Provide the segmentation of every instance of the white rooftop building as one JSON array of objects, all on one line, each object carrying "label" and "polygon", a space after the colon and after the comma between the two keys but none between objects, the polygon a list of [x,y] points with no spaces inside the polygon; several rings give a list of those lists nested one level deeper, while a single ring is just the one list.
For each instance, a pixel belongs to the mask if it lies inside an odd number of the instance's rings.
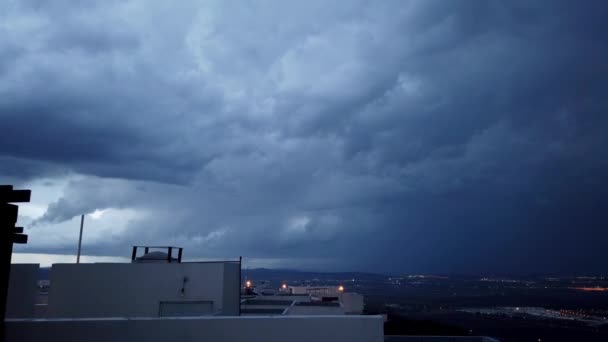
[{"label": "white rooftop building", "polygon": [[[38,341],[42,338],[48,341],[121,341],[144,340],[148,342],[163,341],[269,341],[372,341],[379,342],[383,340],[383,322],[380,316],[345,316],[343,312],[328,312],[324,315],[293,311],[288,315],[241,316],[241,266],[239,261],[207,262],[181,262],[181,249],[171,246],[167,254],[144,247],[144,255],[138,256],[134,247],[131,263],[56,264],[52,267],[48,303],[43,310],[33,310],[37,290],[38,265],[13,265],[11,273],[10,302],[6,330],[6,341]],[[261,303],[262,299],[257,299],[258,303],[244,303],[244,309]],[[274,302],[282,307],[284,303],[295,304],[292,297],[292,301]],[[172,251],[179,251],[176,258]]]},{"label": "white rooftop building", "polygon": [[[356,315],[362,314],[364,309],[364,300],[361,294],[345,292],[343,286],[317,286],[313,287],[307,286],[299,286],[301,287],[283,285],[274,295],[257,295],[242,299],[241,302],[242,314],[247,315]],[[266,293],[269,291],[259,291],[255,288],[255,293]]]},{"label": "white rooftop building", "polygon": [[173,263],[55,264],[51,272],[51,284],[49,293],[48,316],[52,318],[125,317],[202,316],[207,315],[239,315],[239,293],[240,289],[239,276],[240,266],[238,262],[206,262],[204,263]]},{"label": "white rooftop building", "polygon": [[[268,342],[338,342],[384,342],[382,315],[360,315],[363,310],[363,296],[346,292],[342,288],[318,287],[305,290],[294,287],[287,293],[280,291],[275,295],[241,297],[241,261],[205,262],[181,262],[181,248],[178,256],[174,258],[171,250],[166,254],[146,251],[142,257],[133,252],[132,263],[56,264],[52,267],[48,303],[43,310],[33,308],[38,291],[37,284],[38,265],[12,265],[5,335],[5,341],[36,342],[41,341],[104,341],[127,342],[138,340],[149,342],[179,341],[183,342],[216,341],[239,342],[263,341]],[[434,340],[416,337],[416,341]],[[483,339],[469,339],[464,341],[483,341]]]},{"label": "white rooftop building", "polygon": [[[55,264],[52,268],[46,318],[133,317],[163,317],[225,315],[239,315],[240,271],[240,261],[209,262],[181,262],[181,249],[176,247],[160,247],[168,249],[169,253],[158,251],[148,252],[149,247],[145,247],[146,254],[136,257],[137,246],[133,249],[132,263]],[[180,250],[177,258],[173,257],[172,250]]]}]

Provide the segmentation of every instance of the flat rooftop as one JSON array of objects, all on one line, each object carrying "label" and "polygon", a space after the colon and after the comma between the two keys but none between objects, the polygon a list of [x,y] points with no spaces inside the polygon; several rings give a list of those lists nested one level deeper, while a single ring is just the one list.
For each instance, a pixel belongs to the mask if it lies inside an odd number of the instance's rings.
[{"label": "flat rooftop", "polygon": [[241,303],[241,304],[246,305],[261,305],[280,306],[290,306],[293,302],[294,301],[285,300],[281,300],[261,299],[246,299],[246,300]]},{"label": "flat rooftop", "polygon": [[328,307],[340,307],[340,303],[334,302],[328,302],[315,301],[311,302],[297,302],[293,305],[300,306],[309,306]]}]

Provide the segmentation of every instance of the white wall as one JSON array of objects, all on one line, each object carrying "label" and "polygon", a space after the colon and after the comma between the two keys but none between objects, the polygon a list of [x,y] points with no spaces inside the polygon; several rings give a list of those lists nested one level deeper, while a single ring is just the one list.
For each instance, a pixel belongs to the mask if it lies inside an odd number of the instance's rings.
[{"label": "white wall", "polygon": [[11,264],[10,278],[7,302],[6,317],[11,318],[29,318],[34,317],[34,306],[38,291],[37,284],[39,269],[39,264]]},{"label": "white wall", "polygon": [[223,305],[222,315],[238,315],[239,311],[240,303],[240,288],[241,286],[239,277],[240,275],[240,263],[224,263],[224,282]]},{"label": "white wall", "polygon": [[124,342],[140,341],[153,342],[177,341],[184,342],[218,341],[233,342],[250,342],[254,341],[275,342],[342,342],[383,342],[383,321],[381,316],[288,316],[252,317],[207,317],[185,318],[149,318],[127,319],[116,318],[100,320],[92,319],[68,320],[8,320],[6,326],[6,342],[38,342],[42,339],[52,341],[73,342],[99,342],[103,341]]},{"label": "white wall", "polygon": [[[58,264],[53,265],[51,273],[51,286],[49,294],[48,318],[67,317],[72,318],[95,317],[158,317],[160,301],[213,301],[213,311],[223,311],[223,314],[238,314],[238,308],[238,270],[238,264],[219,263],[156,263]],[[186,276],[188,280],[184,285],[183,281]],[[185,291],[181,291],[183,286]]]},{"label": "white wall", "polygon": [[345,313],[350,314],[362,314],[364,309],[364,298],[361,294],[345,292],[340,294],[340,301],[344,308]]},{"label": "white wall", "polygon": [[257,298],[263,299],[267,299],[268,298],[274,300],[283,300],[301,302],[311,302],[311,300],[310,296],[306,295],[307,296],[301,295],[274,295],[272,296],[258,296]]},{"label": "white wall", "polygon": [[294,306],[289,307],[289,310],[287,311],[287,315],[344,315],[344,308],[339,306],[335,307],[329,306]]}]

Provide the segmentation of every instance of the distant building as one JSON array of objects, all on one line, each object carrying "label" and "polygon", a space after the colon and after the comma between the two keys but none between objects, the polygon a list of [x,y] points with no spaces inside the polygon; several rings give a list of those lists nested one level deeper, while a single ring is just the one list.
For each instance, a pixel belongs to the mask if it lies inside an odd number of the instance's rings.
[{"label": "distant building", "polygon": [[[287,286],[287,284],[283,284],[277,290],[270,287],[268,282],[260,280],[260,284],[253,287],[252,291],[246,293],[251,294],[242,297],[241,302],[241,314],[251,316],[274,315],[362,315],[364,308],[364,299],[361,294],[345,292],[345,288],[341,286]],[[247,286],[253,286],[250,280]]]},{"label": "distant building", "polygon": [[344,287],[340,286],[287,286],[286,288],[282,288],[281,291],[286,293],[295,294],[303,294],[310,295],[314,297],[323,298],[336,298],[340,293],[344,291]]}]

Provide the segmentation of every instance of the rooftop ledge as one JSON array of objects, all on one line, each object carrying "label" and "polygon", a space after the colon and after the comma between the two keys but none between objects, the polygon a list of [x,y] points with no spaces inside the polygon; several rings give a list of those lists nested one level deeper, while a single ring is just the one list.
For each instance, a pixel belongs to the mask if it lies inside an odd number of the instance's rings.
[{"label": "rooftop ledge", "polygon": [[269,342],[311,342],[405,342],[410,341],[449,342],[498,342],[494,338],[480,336],[383,336],[383,317],[378,315],[316,315],[312,316],[294,315],[292,316],[207,316],[185,317],[124,317],[78,318],[12,319],[6,319],[6,342],[39,342],[41,336],[50,341],[77,342],[85,341],[90,342],[131,342],[137,339],[153,342],[164,342],[169,341],[192,342],[209,341],[242,342],[260,341]]},{"label": "rooftop ledge", "polygon": [[159,342],[173,341],[188,342],[210,341],[241,342],[261,341],[268,342],[342,342],[384,342],[382,316],[348,316],[340,315],[298,316],[234,316],[162,317],[126,317],[92,318],[12,319],[6,321],[6,342],[39,342],[42,335],[47,341],[79,342],[83,341],[92,342],[130,342],[134,341]]},{"label": "rooftop ledge", "polygon": [[32,319],[28,318],[7,318],[5,322],[84,322],[107,321],[144,321],[167,320],[266,320],[270,319],[275,320],[282,320],[305,319],[309,320],[324,319],[353,320],[383,320],[383,317],[379,315],[290,315],[286,316],[278,315],[270,315],[266,316],[202,316],[180,317],[104,317],[82,318],[36,318]]},{"label": "rooftop ledge", "polygon": [[385,335],[384,342],[410,342],[408,341],[417,342],[482,342],[501,342],[495,338],[484,336],[425,336],[403,335]]}]

